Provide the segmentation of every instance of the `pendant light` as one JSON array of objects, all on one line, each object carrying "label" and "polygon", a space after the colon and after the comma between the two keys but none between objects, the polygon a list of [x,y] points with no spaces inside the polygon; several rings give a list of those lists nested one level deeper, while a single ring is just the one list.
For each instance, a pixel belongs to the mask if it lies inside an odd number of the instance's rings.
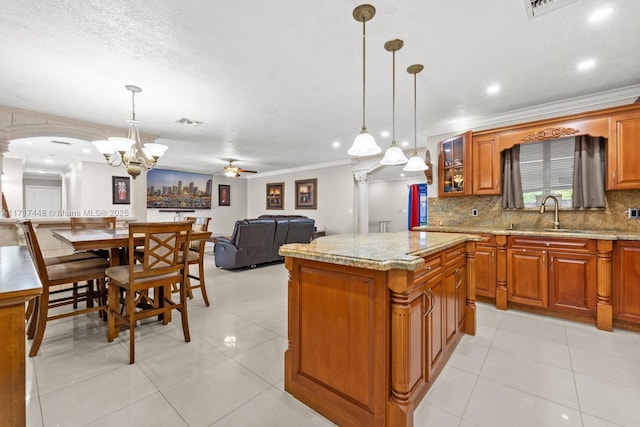
[{"label": "pendant light", "polygon": [[406,164],[408,160],[403,151],[397,145],[395,138],[395,52],[403,47],[403,41],[398,39],[386,42],[384,46],[386,50],[392,52],[393,60],[393,67],[392,78],[393,82],[392,87],[392,139],[391,146],[387,149],[383,158],[380,162],[381,165],[399,165]]},{"label": "pendant light", "polygon": [[372,19],[375,14],[375,8],[371,5],[367,4],[363,4],[353,9],[353,16],[357,21],[362,22],[363,26],[363,112],[363,123],[361,132],[355,139],[351,147],[348,151],[348,154],[352,156],[369,156],[377,154],[381,152],[381,148],[377,145],[373,136],[367,131],[365,123],[365,57],[365,41],[366,37],[365,26],[366,21]]},{"label": "pendant light", "polygon": [[418,156],[417,149],[417,107],[416,80],[416,75],[422,71],[424,67],[420,64],[415,64],[408,67],[406,71],[410,74],[413,74],[414,78],[414,150],[412,155],[408,162],[403,169],[405,171],[423,171],[429,168],[428,167],[420,156]]}]

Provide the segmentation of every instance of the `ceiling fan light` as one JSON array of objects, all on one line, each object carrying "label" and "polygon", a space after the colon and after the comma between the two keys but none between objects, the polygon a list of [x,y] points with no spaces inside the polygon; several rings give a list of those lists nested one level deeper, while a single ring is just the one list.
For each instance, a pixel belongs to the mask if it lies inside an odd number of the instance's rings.
[{"label": "ceiling fan light", "polygon": [[348,151],[348,154],[352,156],[362,157],[375,155],[380,153],[382,150],[376,143],[374,138],[364,127],[355,139],[351,147]]},{"label": "ceiling fan light", "polygon": [[428,169],[428,167],[422,158],[418,156],[417,152],[414,152],[403,169],[405,171],[412,172],[423,171]]},{"label": "ceiling fan light", "polygon": [[383,158],[380,162],[381,165],[390,165],[392,166],[406,164],[408,160],[403,151],[398,147],[394,141],[391,146],[387,149]]},{"label": "ceiling fan light", "polygon": [[227,170],[224,172],[225,176],[230,177],[236,177],[237,172],[233,170]]}]

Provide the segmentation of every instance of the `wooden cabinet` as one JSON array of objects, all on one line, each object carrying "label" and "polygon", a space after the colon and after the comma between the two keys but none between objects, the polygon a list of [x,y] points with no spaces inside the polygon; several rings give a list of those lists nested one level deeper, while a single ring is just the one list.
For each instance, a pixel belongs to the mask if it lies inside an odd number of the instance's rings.
[{"label": "wooden cabinet", "polygon": [[548,297],[549,307],[563,310],[574,311],[580,313],[595,314],[596,304],[596,255],[570,254],[549,252],[549,293]]},{"label": "wooden cabinet", "polygon": [[623,320],[629,322],[640,323],[640,241],[616,241],[615,246],[614,258],[613,291],[613,314],[615,319]]},{"label": "wooden cabinet", "polygon": [[640,151],[638,148],[640,145],[640,112],[632,112],[613,115],[610,118],[610,138],[608,142],[608,146],[606,188],[610,190],[640,189],[640,168],[637,167],[640,162]]},{"label": "wooden cabinet", "polygon": [[443,319],[444,315],[443,304],[445,297],[442,272],[429,280],[427,286],[429,302],[429,307],[426,313],[425,320],[425,336],[424,340],[425,350],[425,380],[428,384],[433,381],[441,369],[444,362],[445,344],[443,329]]},{"label": "wooden cabinet", "polygon": [[[399,268],[384,270],[334,264],[333,254],[327,253],[328,261],[311,260],[285,255],[285,266],[289,272],[288,291],[288,346],[284,359],[285,390],[336,424],[343,426],[397,427],[413,425],[413,412],[441,371],[464,333],[475,334],[474,273],[475,241],[460,242],[454,236],[451,248],[442,243],[435,243],[436,252],[426,257],[424,265],[414,270]],[[448,291],[443,278],[450,273],[454,279]],[[447,328],[457,330],[447,342],[445,335]],[[404,260],[406,251],[400,251],[396,259]],[[377,265],[369,259],[362,259],[364,264]],[[368,241],[361,241],[357,245],[366,245]],[[381,258],[380,265],[388,261]]]},{"label": "wooden cabinet", "polygon": [[470,147],[472,134],[470,131],[465,133],[440,142],[439,147],[438,192],[439,196],[461,196],[471,194],[472,189],[471,180],[471,163]]},{"label": "wooden cabinet", "polygon": [[507,297],[508,301],[539,307],[547,307],[548,297],[547,255],[546,250],[524,249],[515,249],[509,248],[507,251]]},{"label": "wooden cabinet", "polygon": [[[435,266],[431,269],[432,275],[428,277],[426,284],[426,299],[430,301],[425,316],[424,329],[426,333],[425,338],[425,381],[430,384],[437,375],[452,352],[465,330],[466,314],[467,288],[466,253],[463,245],[454,248],[441,255],[426,259],[426,265]],[[437,263],[438,269],[434,268]]]},{"label": "wooden cabinet", "polygon": [[596,242],[588,239],[552,239],[533,237],[510,236],[508,240],[507,259],[507,301],[543,308],[550,308],[580,314],[594,315],[596,307]]},{"label": "wooden cabinet", "polygon": [[499,195],[502,193],[501,184],[501,162],[497,139],[498,134],[486,134],[474,135],[472,141],[472,178],[473,194],[478,195]]},{"label": "wooden cabinet", "polygon": [[483,241],[478,242],[476,248],[476,294],[484,297],[495,298],[496,296],[497,271],[496,264],[496,249],[495,236],[486,234],[481,236]]}]

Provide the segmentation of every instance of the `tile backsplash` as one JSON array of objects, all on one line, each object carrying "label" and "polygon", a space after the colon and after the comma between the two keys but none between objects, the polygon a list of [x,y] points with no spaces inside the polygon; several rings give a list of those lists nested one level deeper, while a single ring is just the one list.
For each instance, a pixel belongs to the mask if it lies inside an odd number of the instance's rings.
[{"label": "tile backsplash", "polygon": [[[553,217],[553,203],[548,207],[545,213],[541,214],[538,209],[517,210],[513,209],[503,209],[501,196],[462,196],[464,197],[428,198],[428,225],[460,226],[475,227],[507,228],[513,223],[516,228],[551,228]],[[606,191],[606,205],[605,209],[560,210],[560,227],[565,228],[591,230],[607,230],[640,232],[640,220],[628,218],[628,208],[640,207],[640,190],[629,190],[625,191]],[[478,216],[472,216],[472,209],[478,209]]]}]

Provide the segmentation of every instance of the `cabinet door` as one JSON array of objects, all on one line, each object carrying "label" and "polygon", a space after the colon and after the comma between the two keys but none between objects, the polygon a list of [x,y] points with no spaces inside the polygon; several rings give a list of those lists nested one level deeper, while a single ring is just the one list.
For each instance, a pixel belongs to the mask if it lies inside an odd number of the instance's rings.
[{"label": "cabinet door", "polygon": [[628,113],[611,117],[611,131],[612,137],[608,144],[608,167],[606,183],[607,189],[640,189],[640,169],[637,164],[640,164],[640,129],[640,118],[637,113]]},{"label": "cabinet door", "polygon": [[487,297],[494,298],[496,297],[496,247],[477,246],[475,255],[476,277],[476,294]]},{"label": "cabinet door", "polygon": [[640,323],[640,242],[624,242],[620,241],[616,243],[615,258],[613,296],[613,302],[614,318],[632,322]]},{"label": "cabinet door", "polygon": [[470,148],[471,140],[471,131],[466,133],[450,138],[439,143],[438,192],[439,196],[462,196],[471,194],[472,190],[471,162]]},{"label": "cabinet door", "polygon": [[565,254],[549,252],[549,307],[573,312],[594,314],[596,307],[596,257],[591,255]]},{"label": "cabinet door", "polygon": [[473,194],[480,195],[499,195],[502,193],[501,188],[501,173],[500,154],[498,150],[498,145],[495,134],[473,137],[472,148],[472,170]]},{"label": "cabinet door", "polygon": [[548,301],[548,284],[547,261],[547,251],[524,249],[507,249],[507,297],[508,301],[539,307],[547,307]]},{"label": "cabinet door", "polygon": [[457,294],[461,276],[460,269],[456,266],[448,268],[445,272],[443,279],[444,292],[443,309],[443,325],[444,329],[445,349],[452,340],[453,341],[458,331],[458,312]]},{"label": "cabinet door", "polygon": [[437,375],[441,364],[444,359],[444,350],[445,344],[443,330],[443,307],[444,295],[443,278],[441,274],[427,282],[427,294],[429,301],[429,308],[425,317],[425,330],[426,336],[424,340],[426,344],[425,361],[426,381],[428,382]]}]

